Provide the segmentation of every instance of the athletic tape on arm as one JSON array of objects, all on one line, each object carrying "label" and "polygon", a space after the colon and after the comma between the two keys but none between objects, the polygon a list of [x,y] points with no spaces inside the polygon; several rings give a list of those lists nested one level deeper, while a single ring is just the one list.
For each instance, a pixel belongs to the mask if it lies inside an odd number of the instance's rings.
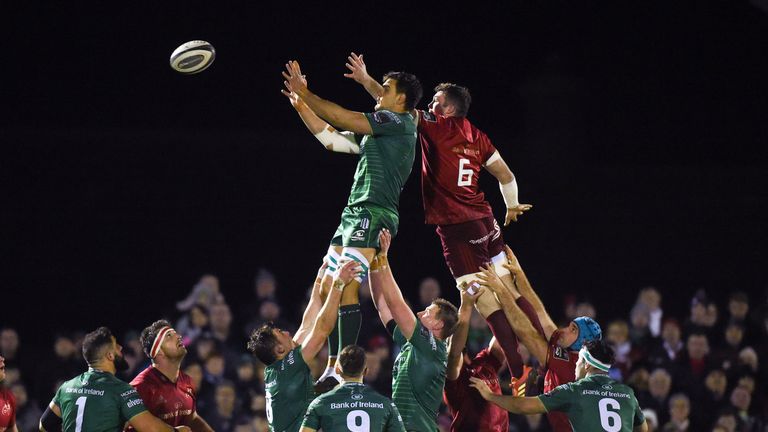
[{"label": "athletic tape on arm", "polygon": [[518,196],[518,188],[517,183],[515,178],[513,177],[512,181],[506,184],[499,183],[501,192],[505,203],[507,208],[511,208],[515,206],[519,205]]},{"label": "athletic tape on arm", "polygon": [[329,125],[320,132],[314,135],[327,149],[336,152],[356,154],[360,153],[359,145],[355,141],[353,132],[339,132],[337,131]]}]

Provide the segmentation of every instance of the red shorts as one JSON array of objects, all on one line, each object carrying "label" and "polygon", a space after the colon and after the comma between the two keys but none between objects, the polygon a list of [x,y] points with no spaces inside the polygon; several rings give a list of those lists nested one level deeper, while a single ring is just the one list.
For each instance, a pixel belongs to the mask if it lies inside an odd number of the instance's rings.
[{"label": "red shorts", "polygon": [[490,216],[485,218],[456,224],[444,225],[438,225],[436,231],[441,240],[445,260],[454,278],[478,272],[480,266],[491,262],[491,258],[504,251],[504,240],[498,224],[494,217]]}]

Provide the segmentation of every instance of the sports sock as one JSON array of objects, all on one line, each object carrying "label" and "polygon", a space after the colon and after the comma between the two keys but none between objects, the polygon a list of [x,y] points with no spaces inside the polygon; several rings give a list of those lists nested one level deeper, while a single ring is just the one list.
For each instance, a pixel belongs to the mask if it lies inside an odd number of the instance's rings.
[{"label": "sports sock", "polygon": [[339,315],[337,328],[339,329],[339,337],[337,349],[337,353],[347,346],[357,344],[357,339],[359,334],[362,318],[361,316],[360,303],[344,305],[339,307]]},{"label": "sports sock", "polygon": [[544,332],[538,316],[532,304],[524,297],[520,296],[516,301],[519,308],[523,311],[539,334],[544,335]]},{"label": "sports sock", "polygon": [[505,355],[510,373],[514,377],[520,377],[523,371],[523,364],[522,359],[517,350],[518,346],[517,338],[505,315],[504,311],[500,310],[496,310],[486,318],[487,323],[500,345]]},{"label": "sports sock", "polygon": [[335,359],[338,355],[339,351],[339,326],[337,321],[337,323],[332,331],[328,337],[328,349],[329,361],[328,365],[331,366],[331,358]]}]

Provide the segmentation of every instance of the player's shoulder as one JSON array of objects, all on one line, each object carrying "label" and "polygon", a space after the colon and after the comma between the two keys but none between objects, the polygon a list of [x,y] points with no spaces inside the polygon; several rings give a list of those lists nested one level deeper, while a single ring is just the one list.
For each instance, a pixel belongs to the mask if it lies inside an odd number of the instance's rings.
[{"label": "player's shoulder", "polygon": [[[154,368],[151,365],[142,371],[135,377],[130,381],[130,385],[134,386],[138,386],[150,383],[156,381],[156,377],[154,373],[152,373]],[[184,372],[180,372],[180,377],[182,373]]]},{"label": "player's shoulder", "polygon": [[0,400],[4,400],[9,402],[13,404],[15,404],[15,397],[11,390],[9,388],[0,386]]}]

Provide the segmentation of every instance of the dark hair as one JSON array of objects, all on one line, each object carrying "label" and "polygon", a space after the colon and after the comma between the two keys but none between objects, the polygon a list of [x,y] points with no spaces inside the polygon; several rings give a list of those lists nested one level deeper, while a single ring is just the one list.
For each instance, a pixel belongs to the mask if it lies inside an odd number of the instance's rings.
[{"label": "dark hair", "polygon": [[453,334],[458,326],[458,311],[456,307],[445,299],[437,298],[431,303],[438,306],[438,311],[436,315],[436,318],[441,320],[444,324],[441,334],[441,338],[445,339]]},{"label": "dark hair", "polygon": [[389,72],[384,75],[383,80],[390,79],[396,80],[396,85],[395,92],[401,94],[405,94],[406,98],[405,107],[408,111],[413,110],[421,99],[423,94],[422,86],[419,80],[415,75],[405,72]]},{"label": "dark hair", "polygon": [[749,301],[748,297],[746,293],[742,291],[736,291],[731,293],[729,297],[729,301],[733,301],[743,303],[748,303]]},{"label": "dark hair", "polygon": [[349,377],[357,377],[361,376],[365,368],[366,362],[366,353],[364,349],[356,345],[348,345],[340,351],[337,362],[340,366],[343,375]]},{"label": "dark hair", "polygon": [[447,101],[456,108],[456,117],[464,117],[466,116],[472,101],[471,94],[467,88],[453,83],[439,83],[434,89],[435,92],[443,92]]},{"label": "dark hair", "polygon": [[90,365],[94,364],[100,360],[103,356],[103,349],[107,346],[111,346],[113,342],[113,335],[109,328],[103,326],[85,335],[82,346],[82,351],[85,361]]},{"label": "dark hair", "polygon": [[605,340],[599,339],[601,340],[593,340],[586,343],[585,345],[588,351],[592,357],[603,363],[610,365],[614,363],[615,356],[614,351],[610,346]]},{"label": "dark hair", "polygon": [[141,334],[139,339],[143,350],[146,356],[150,358],[151,349],[156,337],[161,329],[165,327],[171,327],[171,323],[166,320],[157,320],[149,326],[142,330]]},{"label": "dark hair", "polygon": [[246,348],[251,352],[263,363],[268,366],[276,361],[276,357],[274,353],[274,349],[278,342],[273,333],[275,327],[272,322],[268,322],[255,329],[251,334]]}]

